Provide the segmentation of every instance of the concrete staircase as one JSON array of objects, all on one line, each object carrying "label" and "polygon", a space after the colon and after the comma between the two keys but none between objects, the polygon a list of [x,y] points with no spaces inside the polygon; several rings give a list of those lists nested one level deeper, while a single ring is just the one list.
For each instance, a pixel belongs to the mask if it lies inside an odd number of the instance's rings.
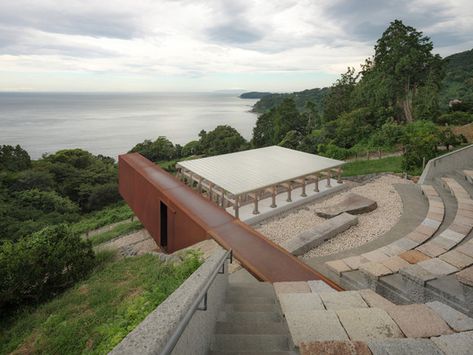
[{"label": "concrete staircase", "polygon": [[225,354],[265,354],[280,355],[297,354],[294,349],[287,325],[282,313],[273,287],[270,283],[256,282],[230,282],[227,292],[225,304],[218,317],[214,337],[211,344],[210,355]]}]

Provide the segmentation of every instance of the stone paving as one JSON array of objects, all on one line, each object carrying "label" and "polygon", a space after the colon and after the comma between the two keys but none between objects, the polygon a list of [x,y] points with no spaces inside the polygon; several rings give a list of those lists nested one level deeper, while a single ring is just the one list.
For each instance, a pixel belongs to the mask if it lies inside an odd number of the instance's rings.
[{"label": "stone paving", "polygon": [[473,347],[473,319],[449,306],[437,301],[424,304],[396,305],[370,289],[336,292],[319,280],[306,282],[289,282],[273,283],[294,344],[299,350],[300,354],[400,354],[410,354],[414,355],[427,354],[471,354]]}]

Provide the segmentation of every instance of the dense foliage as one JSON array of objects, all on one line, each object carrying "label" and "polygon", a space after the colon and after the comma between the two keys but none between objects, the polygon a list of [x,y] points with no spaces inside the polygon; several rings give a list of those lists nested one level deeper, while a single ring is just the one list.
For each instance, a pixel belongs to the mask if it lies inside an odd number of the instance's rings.
[{"label": "dense foliage", "polygon": [[319,108],[322,106],[322,102],[325,96],[329,92],[329,88],[315,88],[313,89],[308,89],[300,92],[296,92],[288,94],[285,93],[281,94],[273,94],[267,95],[260,99],[254,106],[253,111],[259,113],[263,113],[268,111],[272,109],[281,104],[284,100],[288,98],[293,99],[299,111],[304,111],[307,102],[311,102]]},{"label": "dense foliage", "polygon": [[442,88],[440,94],[440,101],[443,109],[448,109],[448,105],[453,99],[461,100],[464,104],[463,111],[468,111],[473,112],[473,49],[446,57],[444,60],[446,63],[446,74],[442,84]]},{"label": "dense foliage", "polygon": [[81,239],[77,234],[73,234],[64,224],[51,227],[48,227],[27,237],[22,238],[16,242],[6,241],[0,243],[0,290],[0,309],[12,305],[16,306],[29,303],[35,303],[48,298],[62,291],[87,275],[94,266],[94,254],[90,243]]}]

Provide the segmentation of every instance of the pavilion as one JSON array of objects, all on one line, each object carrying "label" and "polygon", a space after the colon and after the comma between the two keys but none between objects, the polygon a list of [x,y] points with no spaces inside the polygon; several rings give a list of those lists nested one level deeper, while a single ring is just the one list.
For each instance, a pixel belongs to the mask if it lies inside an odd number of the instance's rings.
[{"label": "pavilion", "polygon": [[206,196],[224,209],[233,208],[235,217],[239,218],[239,210],[243,205],[254,204],[252,214],[259,214],[258,204],[262,199],[271,198],[271,208],[277,208],[276,195],[283,193],[287,194],[286,202],[292,202],[292,191],[297,187],[302,197],[307,197],[306,186],[313,183],[314,192],[319,192],[319,180],[326,180],[326,186],[330,188],[332,176],[337,176],[337,182],[341,184],[341,167],[345,162],[278,146],[272,146],[262,148],[180,162],[176,165],[177,177],[202,194]]}]

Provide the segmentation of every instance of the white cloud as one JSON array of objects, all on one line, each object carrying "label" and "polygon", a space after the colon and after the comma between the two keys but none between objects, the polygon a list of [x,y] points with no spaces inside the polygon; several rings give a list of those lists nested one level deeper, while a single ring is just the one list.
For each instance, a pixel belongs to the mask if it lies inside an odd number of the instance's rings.
[{"label": "white cloud", "polygon": [[[341,73],[349,66],[358,66],[371,53],[375,41],[393,18],[399,18],[431,36],[438,52],[444,55],[473,47],[469,34],[473,33],[473,12],[467,0],[430,1],[424,0],[406,1],[365,1],[257,0],[209,1],[181,0],[158,1],[150,0],[109,0],[100,2],[93,0],[71,0],[64,2],[49,0],[18,0],[0,2],[0,70],[9,73],[7,82],[0,77],[0,89],[26,86],[22,79],[15,83],[15,73],[73,73],[95,75],[94,87],[99,90],[110,85],[103,83],[104,79],[134,76],[146,78],[145,89],[161,90],[161,78],[176,78],[176,90],[192,90],[193,79],[222,74],[255,74],[303,72]],[[313,85],[330,85],[331,76],[325,76]],[[219,82],[214,80],[209,90],[218,89]],[[121,89],[125,90],[130,87],[124,80]],[[255,79],[255,87],[265,85]],[[68,90],[66,79],[62,89]],[[51,83],[43,83],[46,91]],[[293,87],[295,83],[288,83],[287,87]]]}]

